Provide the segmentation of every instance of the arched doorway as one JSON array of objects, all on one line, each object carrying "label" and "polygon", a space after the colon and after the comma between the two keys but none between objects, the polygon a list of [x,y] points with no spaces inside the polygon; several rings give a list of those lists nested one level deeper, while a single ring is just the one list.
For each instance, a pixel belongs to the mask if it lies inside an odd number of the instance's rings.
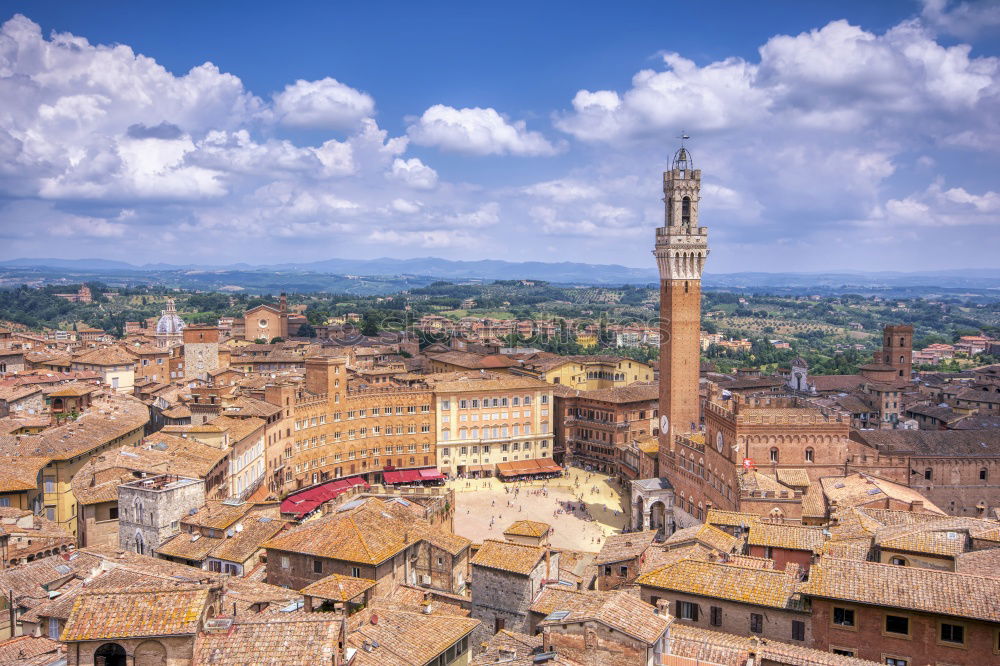
[{"label": "arched doorway", "polygon": [[107,643],[99,647],[95,653],[94,658],[94,662],[95,666],[126,666],[126,651],[121,645],[114,643]]}]

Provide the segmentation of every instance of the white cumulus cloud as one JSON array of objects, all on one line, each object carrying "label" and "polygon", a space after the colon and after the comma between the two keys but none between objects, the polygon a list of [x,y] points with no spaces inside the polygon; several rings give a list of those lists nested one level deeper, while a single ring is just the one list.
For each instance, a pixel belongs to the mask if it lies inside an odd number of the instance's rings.
[{"label": "white cumulus cloud", "polygon": [[524,121],[509,121],[492,108],[456,108],[439,104],[427,109],[418,120],[408,127],[408,135],[416,144],[436,147],[450,151],[480,155],[554,155],[559,149],[538,132],[528,130]]},{"label": "white cumulus cloud", "polygon": [[274,110],[280,122],[287,125],[301,127],[327,129],[351,129],[364,118],[369,117],[374,113],[375,105],[372,97],[332,78],[328,77],[315,81],[298,80],[293,84],[286,86],[282,92],[274,96]]}]

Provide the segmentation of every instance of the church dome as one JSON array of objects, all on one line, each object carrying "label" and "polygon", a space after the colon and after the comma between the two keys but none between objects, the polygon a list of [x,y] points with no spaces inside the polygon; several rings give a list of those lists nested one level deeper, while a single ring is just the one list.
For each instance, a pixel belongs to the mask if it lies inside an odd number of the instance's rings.
[{"label": "church dome", "polygon": [[184,329],[184,323],[177,314],[163,314],[157,323],[156,332],[159,334],[178,334]]},{"label": "church dome", "polygon": [[156,334],[173,335],[180,334],[184,328],[184,321],[177,315],[173,301],[172,299],[167,301],[167,306],[166,310],[162,311],[162,315],[158,321],[156,328]]}]

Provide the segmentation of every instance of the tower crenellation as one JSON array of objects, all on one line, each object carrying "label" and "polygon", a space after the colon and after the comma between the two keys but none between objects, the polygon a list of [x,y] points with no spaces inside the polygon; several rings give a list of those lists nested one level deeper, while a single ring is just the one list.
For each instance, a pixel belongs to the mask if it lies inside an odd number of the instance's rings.
[{"label": "tower crenellation", "polygon": [[654,254],[656,258],[661,280],[700,280],[709,251],[707,240],[707,228],[699,225],[699,211],[701,180],[701,170],[695,168],[689,151],[683,145],[676,153],[670,169],[663,173],[664,226],[657,229]]}]

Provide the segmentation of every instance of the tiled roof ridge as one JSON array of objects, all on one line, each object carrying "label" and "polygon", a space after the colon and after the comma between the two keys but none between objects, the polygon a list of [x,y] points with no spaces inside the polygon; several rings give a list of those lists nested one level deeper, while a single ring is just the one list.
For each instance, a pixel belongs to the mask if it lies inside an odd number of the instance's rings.
[{"label": "tiled roof ridge", "polygon": [[[959,572],[921,567],[902,567],[888,563],[869,561],[857,562],[859,561],[844,558],[830,557],[826,557],[812,566],[821,566],[826,562],[830,561],[843,562],[854,564],[876,565],[883,568],[896,571],[903,570],[908,570],[908,572],[915,572],[919,575],[930,575],[957,576],[966,579],[974,578],[983,580],[992,584],[996,583],[996,579],[991,577]],[[974,552],[983,552],[981,551],[971,551]]]},{"label": "tiled roof ridge", "polygon": [[[357,524],[352,513],[352,515],[347,516],[350,526],[355,530],[357,537],[368,558],[368,562],[374,562],[374,556],[365,539],[361,529]],[[404,539],[404,546],[405,544],[405,537]]]}]

